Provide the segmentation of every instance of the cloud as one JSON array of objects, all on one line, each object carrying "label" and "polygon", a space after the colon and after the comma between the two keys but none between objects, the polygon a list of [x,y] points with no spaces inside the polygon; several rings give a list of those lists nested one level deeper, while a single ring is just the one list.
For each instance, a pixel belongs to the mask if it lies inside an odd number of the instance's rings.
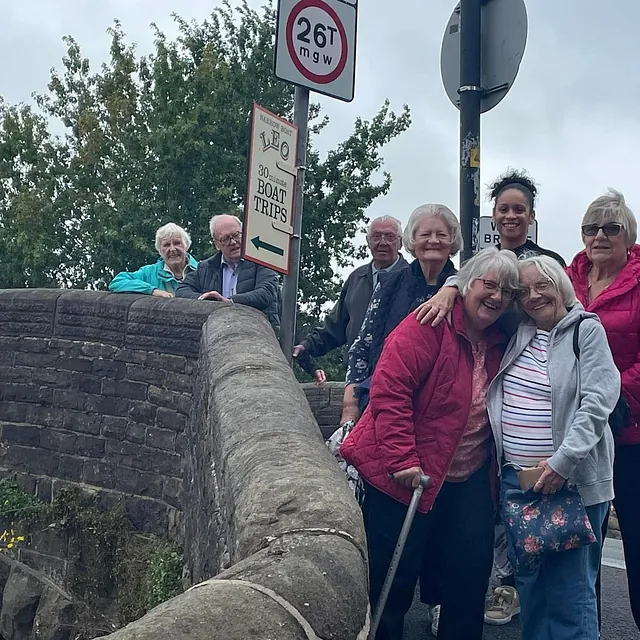
[{"label": "cloud", "polygon": [[[507,167],[527,168],[540,186],[538,213],[541,243],[570,259],[581,247],[578,226],[589,201],[611,186],[624,192],[631,207],[640,210],[640,182],[637,178],[637,142],[640,138],[640,79],[633,64],[637,56],[634,36],[640,17],[640,3],[634,0],[603,3],[599,0],[537,0],[528,3],[529,34],[526,52],[516,84],[504,100],[482,118],[482,184],[486,184]],[[325,98],[319,100],[333,121],[320,140],[321,149],[329,149],[350,134],[355,117],[372,117],[387,96],[398,111],[403,103],[411,105],[414,123],[410,131],[389,145],[383,154],[394,181],[389,195],[372,205],[370,216],[392,213],[404,221],[415,207],[426,202],[442,202],[458,210],[458,113],[447,98],[440,80],[440,45],[445,26],[455,4],[455,0],[403,0],[394,4],[384,0],[360,1],[360,11],[356,96],[351,104]],[[152,48],[151,22],[155,22],[170,35],[176,34],[170,14],[178,5],[168,0],[113,0],[96,3],[92,0],[67,0],[53,4],[48,0],[23,0],[9,3],[0,30],[0,86],[7,101],[28,100],[32,91],[44,91],[51,66],[59,67],[64,48],[60,38],[69,32],[76,38],[95,69],[108,55],[109,39],[104,32],[117,16],[131,39],[143,54]],[[183,18],[200,20],[210,13],[211,3],[204,0],[183,0],[178,11]],[[251,6],[259,7],[262,1],[251,1]]]}]

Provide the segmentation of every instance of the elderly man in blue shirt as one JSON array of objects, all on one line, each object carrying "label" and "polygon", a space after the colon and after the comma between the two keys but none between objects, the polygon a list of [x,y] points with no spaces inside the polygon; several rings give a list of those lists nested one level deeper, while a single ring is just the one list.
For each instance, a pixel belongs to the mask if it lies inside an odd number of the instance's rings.
[{"label": "elderly man in blue shirt", "polygon": [[179,286],[176,293],[178,297],[243,304],[258,309],[266,315],[278,335],[280,327],[280,291],[277,273],[272,270],[245,260],[241,257],[242,229],[241,221],[234,215],[219,215],[211,217],[210,230],[214,245],[218,252],[211,257],[199,263],[195,272],[190,273]]}]

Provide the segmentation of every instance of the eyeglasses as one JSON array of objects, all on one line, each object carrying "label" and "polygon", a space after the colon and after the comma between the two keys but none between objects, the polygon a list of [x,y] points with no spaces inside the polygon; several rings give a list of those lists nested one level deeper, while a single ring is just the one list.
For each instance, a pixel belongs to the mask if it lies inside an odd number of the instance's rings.
[{"label": "eyeglasses", "polygon": [[390,244],[395,242],[398,240],[399,236],[395,234],[391,233],[375,233],[371,234],[370,238],[372,242],[377,243],[381,242],[383,239]]},{"label": "eyeglasses", "polygon": [[622,229],[622,225],[618,223],[608,223],[603,225],[591,224],[581,226],[583,235],[589,237],[595,237],[601,229],[607,237],[618,235]]},{"label": "eyeglasses", "polygon": [[501,287],[497,282],[490,280],[478,279],[483,283],[485,290],[493,293],[499,290],[501,291],[501,296],[508,300],[511,300],[515,297],[517,292],[514,289]]},{"label": "eyeglasses", "polygon": [[552,286],[552,282],[548,280],[542,280],[535,283],[529,287],[523,287],[517,291],[518,299],[523,300],[529,299],[531,290],[532,288],[537,294],[541,294],[548,290]]},{"label": "eyeglasses", "polygon": [[231,242],[235,242],[239,244],[241,239],[242,233],[239,231],[232,234],[218,238],[217,237],[217,242],[224,246],[227,246],[231,244]]}]

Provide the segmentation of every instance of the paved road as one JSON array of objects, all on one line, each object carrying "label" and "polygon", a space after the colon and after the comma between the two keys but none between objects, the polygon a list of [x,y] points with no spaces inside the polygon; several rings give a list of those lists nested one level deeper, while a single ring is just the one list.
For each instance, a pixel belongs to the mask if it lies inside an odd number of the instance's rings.
[{"label": "paved road", "polygon": [[[603,562],[603,624],[601,640],[640,640],[640,633],[636,628],[632,618],[629,606],[626,576],[623,557],[619,541],[607,540]],[[431,640],[430,627],[426,618],[424,607],[417,599],[407,617],[405,628],[405,640]],[[513,622],[502,627],[493,627],[486,624],[483,640],[520,640],[521,636],[518,617]]]}]

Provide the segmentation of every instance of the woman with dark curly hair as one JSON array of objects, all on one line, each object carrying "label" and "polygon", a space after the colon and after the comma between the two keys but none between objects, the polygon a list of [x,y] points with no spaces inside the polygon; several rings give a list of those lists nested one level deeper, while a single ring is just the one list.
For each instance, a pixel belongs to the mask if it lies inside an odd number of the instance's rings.
[{"label": "woman with dark curly hair", "polygon": [[[557,261],[563,268],[567,266],[560,255],[535,243],[528,239],[529,226],[535,218],[535,205],[537,194],[537,188],[533,180],[523,171],[509,170],[489,185],[490,198],[493,203],[493,219],[500,238],[498,249],[509,249],[519,257],[548,256]],[[496,589],[485,615],[485,623],[493,625],[501,625],[509,623],[520,611],[519,599],[515,586],[515,582],[506,551],[506,542],[503,529],[501,525],[496,528],[494,571],[501,584]],[[417,308],[416,315],[423,325],[432,322],[432,326],[437,326],[450,312],[458,295],[456,276],[451,276],[442,289],[430,299]],[[499,322],[501,329],[511,337],[523,317],[518,311],[504,314]]]}]

